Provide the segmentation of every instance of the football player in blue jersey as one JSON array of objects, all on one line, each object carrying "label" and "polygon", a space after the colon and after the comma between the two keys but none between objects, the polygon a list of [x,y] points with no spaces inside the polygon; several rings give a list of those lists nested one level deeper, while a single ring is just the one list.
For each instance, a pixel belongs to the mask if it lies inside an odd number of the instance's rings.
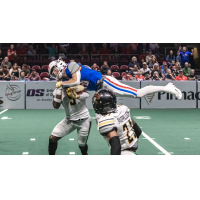
[{"label": "football player in blue jersey", "polygon": [[170,82],[165,86],[150,86],[150,85],[140,89],[136,89],[124,84],[120,82],[116,79],[114,77],[102,75],[100,72],[87,68],[82,65],[75,62],[71,62],[66,65],[65,62],[61,61],[62,60],[58,60],[56,61],[52,61],[49,65],[49,74],[54,77],[58,80],[62,80],[63,76],[63,74],[69,78],[69,80],[65,81],[59,81],[55,84],[57,88],[64,86],[65,87],[70,87],[82,84],[85,87],[89,90],[93,90],[96,91],[100,89],[105,88],[110,90],[118,96],[124,96],[129,97],[140,98],[148,94],[158,92],[165,92],[173,94],[176,98],[180,100],[182,98],[182,94],[180,90],[174,86],[174,84]]}]

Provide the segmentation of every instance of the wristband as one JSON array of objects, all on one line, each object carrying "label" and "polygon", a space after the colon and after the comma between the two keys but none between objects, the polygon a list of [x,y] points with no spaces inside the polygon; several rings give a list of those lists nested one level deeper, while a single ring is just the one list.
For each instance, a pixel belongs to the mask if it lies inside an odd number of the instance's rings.
[{"label": "wristband", "polygon": [[61,103],[61,99],[54,98],[54,101],[58,103]]}]

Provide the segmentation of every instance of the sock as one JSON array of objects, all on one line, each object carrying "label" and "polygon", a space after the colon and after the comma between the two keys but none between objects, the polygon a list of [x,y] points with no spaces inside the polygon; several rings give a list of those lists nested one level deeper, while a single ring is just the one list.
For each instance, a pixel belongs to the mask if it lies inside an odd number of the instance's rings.
[{"label": "sock", "polygon": [[48,152],[49,150],[49,155],[55,155],[57,147],[57,142],[53,142],[49,141]]},{"label": "sock", "polygon": [[87,150],[88,152],[88,145],[87,144],[84,146],[79,146],[79,147],[81,151],[82,155],[88,155]]},{"label": "sock", "polygon": [[158,92],[165,92],[165,86],[147,86],[143,88],[137,90],[137,97],[140,98],[148,94]]}]

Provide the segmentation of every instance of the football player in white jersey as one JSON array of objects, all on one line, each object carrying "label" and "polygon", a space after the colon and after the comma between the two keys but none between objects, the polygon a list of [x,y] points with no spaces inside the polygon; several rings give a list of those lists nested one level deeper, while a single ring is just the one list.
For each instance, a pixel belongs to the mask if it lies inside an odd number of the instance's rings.
[{"label": "football player in white jersey", "polygon": [[131,119],[130,110],[127,106],[121,105],[116,105],[116,97],[114,93],[107,89],[99,89],[93,97],[93,107],[95,111],[98,128],[100,133],[109,143],[111,147],[111,155],[134,155],[138,147],[138,139],[142,132],[141,130],[135,121]]},{"label": "football player in white jersey", "polygon": [[[77,129],[78,139],[78,144],[81,151],[82,155],[88,155],[87,150],[88,152],[88,149],[87,142],[90,131],[91,125],[91,118],[88,109],[86,105],[86,100],[89,96],[89,94],[88,93],[83,91],[85,87],[81,86],[77,86],[73,88],[69,88],[66,92],[66,89],[60,88],[55,89],[53,93],[54,98],[53,103],[53,108],[58,109],[62,103],[66,113],[66,117],[59,123],[56,125],[52,132],[50,137],[49,138],[49,145],[48,149],[49,151],[49,155],[55,155],[57,147],[57,141],[63,137],[69,134],[76,129]],[[76,93],[75,89],[76,90],[78,91],[81,93]],[[82,92],[79,91],[81,90]]]}]

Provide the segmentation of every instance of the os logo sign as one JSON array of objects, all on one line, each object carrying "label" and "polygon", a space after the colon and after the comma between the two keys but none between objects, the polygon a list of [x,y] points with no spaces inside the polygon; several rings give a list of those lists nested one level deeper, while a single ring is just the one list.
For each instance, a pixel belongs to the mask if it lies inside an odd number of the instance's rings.
[{"label": "os logo sign", "polygon": [[34,96],[44,96],[44,94],[45,90],[43,89],[31,89],[27,90],[27,96],[31,96],[29,97]]}]

